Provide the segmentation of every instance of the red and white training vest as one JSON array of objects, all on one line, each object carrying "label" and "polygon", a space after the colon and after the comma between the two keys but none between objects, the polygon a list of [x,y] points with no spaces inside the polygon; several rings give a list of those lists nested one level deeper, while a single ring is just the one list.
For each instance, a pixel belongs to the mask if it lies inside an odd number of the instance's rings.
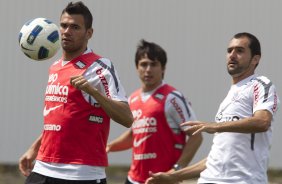
[{"label": "red and white training vest", "polygon": [[156,172],[169,171],[178,160],[182,152],[185,142],[185,133],[181,131],[179,134],[175,134],[169,126],[165,116],[165,102],[168,94],[175,90],[174,88],[166,84],[155,91],[146,102],[142,102],[141,95],[141,90],[137,90],[131,95],[129,105],[134,117],[134,122],[132,126],[133,138],[133,156],[131,167],[128,175],[135,181],[142,183],[149,177],[149,171]]},{"label": "red and white training vest", "polygon": [[107,166],[108,164],[107,155],[105,151],[109,132],[109,128],[110,118],[98,104],[93,106],[88,103],[84,98],[81,91],[76,89],[70,85],[70,76],[82,75],[88,67],[101,57],[93,53],[89,53],[80,56],[74,59],[62,67],[62,60],[58,61],[50,67],[48,85],[46,89],[44,113],[44,128],[42,140],[37,159],[46,162],[72,164],[79,164],[97,166]]}]

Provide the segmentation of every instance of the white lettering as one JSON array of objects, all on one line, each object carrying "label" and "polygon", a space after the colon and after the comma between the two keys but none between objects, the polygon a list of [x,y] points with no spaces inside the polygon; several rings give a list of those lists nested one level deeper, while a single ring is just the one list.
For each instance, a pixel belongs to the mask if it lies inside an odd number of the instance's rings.
[{"label": "white lettering", "polygon": [[49,131],[60,131],[61,129],[61,125],[51,124],[45,124],[44,126],[44,130]]},{"label": "white lettering", "polygon": [[45,98],[45,101],[56,102],[68,103],[67,102],[67,97],[63,97],[55,96],[56,95],[48,96],[48,94]]},{"label": "white lettering", "polygon": [[63,95],[66,96],[68,95],[68,90],[69,90],[68,86],[59,85],[61,84],[59,83],[56,85],[47,85],[46,92],[46,94]]},{"label": "white lettering", "polygon": [[58,74],[56,73],[57,74],[53,74],[49,75],[48,83],[49,83],[53,84],[57,79],[58,78]]},{"label": "white lettering", "polygon": [[152,159],[156,159],[157,158],[157,154],[155,153],[148,153],[144,154],[134,154],[134,159],[137,160],[143,160]]},{"label": "white lettering", "polygon": [[90,121],[98,123],[103,123],[103,117],[95,116],[90,116],[89,118],[89,122]]}]

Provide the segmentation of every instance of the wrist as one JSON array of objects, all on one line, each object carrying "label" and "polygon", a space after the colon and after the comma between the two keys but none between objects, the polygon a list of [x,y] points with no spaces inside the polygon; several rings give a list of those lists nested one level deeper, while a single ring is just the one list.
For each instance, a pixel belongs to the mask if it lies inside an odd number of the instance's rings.
[{"label": "wrist", "polygon": [[182,166],[178,164],[174,164],[172,170],[173,168],[176,172],[177,171],[183,168]]}]

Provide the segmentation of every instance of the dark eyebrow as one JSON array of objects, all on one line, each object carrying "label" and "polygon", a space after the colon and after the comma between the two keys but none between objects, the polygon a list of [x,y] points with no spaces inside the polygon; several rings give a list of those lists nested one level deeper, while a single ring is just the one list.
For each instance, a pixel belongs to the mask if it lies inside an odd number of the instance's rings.
[{"label": "dark eyebrow", "polygon": [[239,46],[235,47],[229,47],[227,48],[227,52],[228,52],[235,49],[239,49],[243,50],[241,49],[245,50],[245,47],[242,47]]}]

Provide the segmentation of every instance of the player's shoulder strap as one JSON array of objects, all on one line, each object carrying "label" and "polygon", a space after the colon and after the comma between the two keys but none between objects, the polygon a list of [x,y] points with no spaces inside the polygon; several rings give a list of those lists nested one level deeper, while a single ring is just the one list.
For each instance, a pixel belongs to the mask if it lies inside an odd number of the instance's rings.
[{"label": "player's shoulder strap", "polygon": [[100,59],[102,57],[92,52],[89,52],[91,53],[84,54],[76,58],[71,61],[75,67],[81,69],[89,67],[92,63]]}]

